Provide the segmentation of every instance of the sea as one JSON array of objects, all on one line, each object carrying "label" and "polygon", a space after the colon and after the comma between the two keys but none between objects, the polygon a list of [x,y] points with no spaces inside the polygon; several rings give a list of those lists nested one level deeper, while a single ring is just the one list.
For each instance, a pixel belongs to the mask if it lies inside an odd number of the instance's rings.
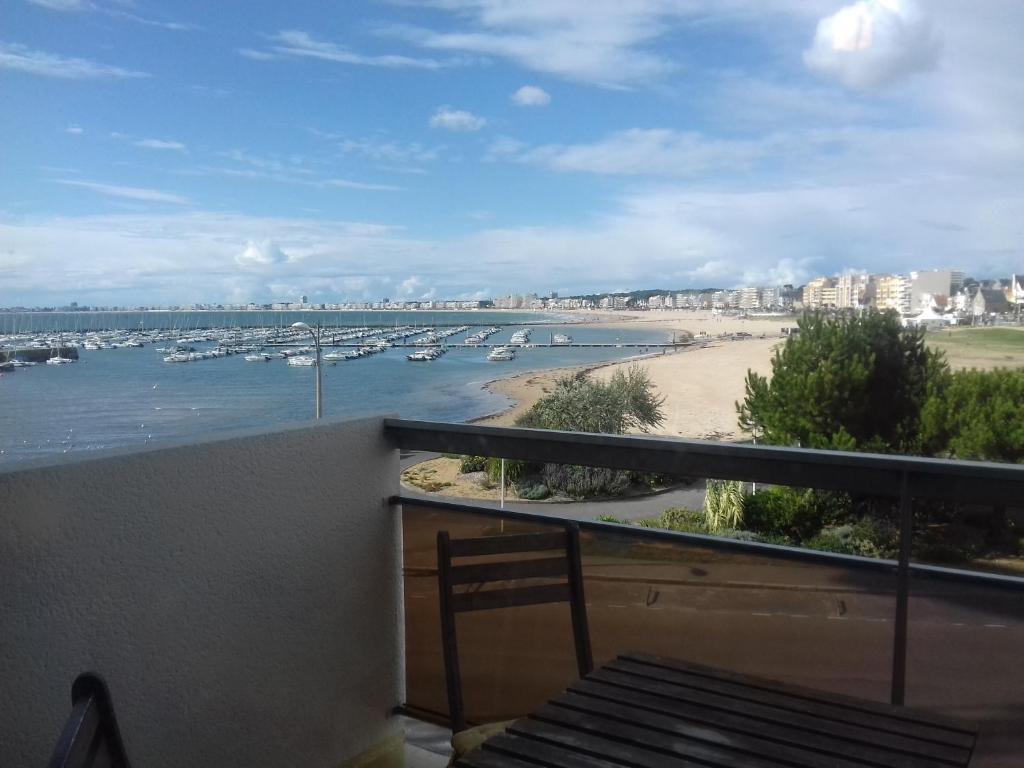
[{"label": "sea", "polygon": [[[114,448],[152,446],[215,433],[309,421],[314,417],[316,368],[290,366],[280,359],[260,363],[244,361],[244,354],[185,363],[165,363],[158,343],[139,348],[80,350],[78,363],[19,368],[0,377],[0,465],[67,455],[89,454]],[[462,422],[502,411],[512,402],[484,388],[488,382],[530,371],[624,359],[643,354],[643,347],[536,347],[519,349],[513,362],[488,362],[486,347],[454,349],[433,362],[409,362],[405,357],[411,350],[396,347],[368,357],[323,365],[323,418],[392,414],[411,419]],[[278,312],[0,313],[0,334],[72,332],[121,329],[169,329],[184,335],[203,328],[285,327],[299,321],[328,327],[469,325],[469,330],[446,339],[456,345],[472,332],[492,325],[502,328],[487,343],[503,344],[520,328],[532,329],[531,343],[547,343],[555,332],[571,335],[576,343],[653,344],[672,340],[667,333],[652,329],[614,329],[591,327],[562,316],[533,313],[443,312]],[[217,345],[192,345],[199,350]]]}]

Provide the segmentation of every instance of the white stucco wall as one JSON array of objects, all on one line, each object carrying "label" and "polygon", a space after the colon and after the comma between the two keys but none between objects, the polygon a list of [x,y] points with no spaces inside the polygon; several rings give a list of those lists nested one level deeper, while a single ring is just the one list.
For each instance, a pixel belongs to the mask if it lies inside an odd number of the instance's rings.
[{"label": "white stucco wall", "polygon": [[220,438],[200,443],[0,473],[0,765],[44,766],[70,709],[70,682],[82,670],[96,670],[108,680],[131,761],[146,768],[193,766],[335,766],[387,737],[388,710],[400,701],[400,562],[398,517],[385,500],[397,491],[398,452],[387,447],[379,418]]}]

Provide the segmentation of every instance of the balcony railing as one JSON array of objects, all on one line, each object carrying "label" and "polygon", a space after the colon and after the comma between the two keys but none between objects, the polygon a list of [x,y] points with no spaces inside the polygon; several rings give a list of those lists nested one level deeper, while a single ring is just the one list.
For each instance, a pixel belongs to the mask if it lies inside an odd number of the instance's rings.
[{"label": "balcony railing", "polygon": [[[886,560],[594,521],[582,521],[583,567],[595,660],[598,664],[628,647],[843,693],[926,708],[974,721],[983,731],[974,765],[1012,765],[1024,752],[1024,667],[1017,659],[1024,636],[1024,579],[911,561],[914,501],[925,499],[976,505],[1017,506],[1024,504],[1024,466],[690,441],[386,420],[386,433],[399,448],[625,469],[845,491],[897,503],[900,517],[899,558]],[[528,712],[573,679],[574,669],[568,614],[557,605],[460,617],[460,645],[469,719],[483,722]],[[395,498],[403,509],[407,706],[443,717],[446,711],[437,601],[434,537],[441,528],[458,537],[544,529],[561,524],[556,505],[538,505],[536,514],[408,496]]]}]

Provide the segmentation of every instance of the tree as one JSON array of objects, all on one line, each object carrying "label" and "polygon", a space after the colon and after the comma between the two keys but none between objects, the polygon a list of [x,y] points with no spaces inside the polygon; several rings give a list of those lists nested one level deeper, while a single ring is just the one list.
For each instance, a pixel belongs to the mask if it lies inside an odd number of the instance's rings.
[{"label": "tree", "polygon": [[929,397],[922,414],[923,443],[935,447],[935,453],[953,458],[996,461],[1019,463],[1024,461],[1024,369],[997,369],[986,371],[972,369],[954,372],[946,385]]},{"label": "tree", "polygon": [[[617,370],[607,382],[594,381],[585,373],[564,377],[558,380],[553,391],[533,405],[530,410],[516,420],[517,426],[570,431],[617,434],[633,430],[646,432],[662,423],[664,396],[657,395],[647,372],[637,364],[625,370]],[[576,498],[619,495],[635,479],[633,473],[617,469],[556,464],[547,464],[536,468],[543,482],[550,490],[562,492]]]},{"label": "tree", "polygon": [[789,338],[773,359],[771,380],[749,371],[746,380],[746,397],[737,407],[741,428],[768,443],[830,449],[909,453],[920,453],[924,448],[921,435],[921,412],[928,398],[944,388],[950,373],[942,355],[925,347],[922,330],[903,328],[896,312],[830,317],[810,313],[797,322],[801,333]]},{"label": "tree", "polygon": [[518,426],[545,429],[614,434],[620,434],[633,430],[646,432],[664,422],[663,409],[664,397],[655,393],[653,384],[644,368],[634,364],[624,371],[618,369],[607,382],[594,381],[585,373],[563,377],[558,380],[552,393],[541,399],[516,421]]}]

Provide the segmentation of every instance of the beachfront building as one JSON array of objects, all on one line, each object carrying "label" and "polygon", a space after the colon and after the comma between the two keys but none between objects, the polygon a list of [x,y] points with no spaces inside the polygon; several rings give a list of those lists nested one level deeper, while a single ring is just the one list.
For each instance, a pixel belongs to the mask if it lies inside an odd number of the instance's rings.
[{"label": "beachfront building", "polygon": [[870,279],[867,273],[840,275],[836,281],[835,290],[835,306],[839,309],[860,309],[864,304],[867,296]]},{"label": "beachfront building", "polygon": [[744,287],[739,290],[738,307],[743,310],[757,310],[762,308],[762,289],[758,287]]},{"label": "beachfront building", "polygon": [[874,283],[875,294],[874,299],[874,307],[880,310],[895,310],[901,313],[909,313],[911,308],[911,287],[910,280],[902,275],[880,275],[875,278]]},{"label": "beachfront building", "polygon": [[802,302],[805,309],[817,309],[834,308],[836,304],[836,280],[832,278],[823,276],[812,280],[803,287],[802,296]]}]

